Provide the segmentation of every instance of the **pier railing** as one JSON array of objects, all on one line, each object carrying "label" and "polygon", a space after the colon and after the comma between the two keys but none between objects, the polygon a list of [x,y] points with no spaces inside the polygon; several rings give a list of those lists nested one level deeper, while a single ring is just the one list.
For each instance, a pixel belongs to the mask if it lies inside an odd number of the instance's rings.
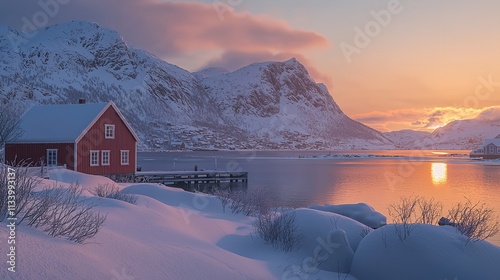
[{"label": "pier railing", "polygon": [[180,187],[187,190],[194,191],[194,190],[203,191],[212,188],[229,188],[242,187],[246,188],[248,184],[248,172],[224,171],[206,170],[204,171],[144,171],[136,172],[135,177],[135,182],[141,182],[162,183],[162,184],[176,187]]}]

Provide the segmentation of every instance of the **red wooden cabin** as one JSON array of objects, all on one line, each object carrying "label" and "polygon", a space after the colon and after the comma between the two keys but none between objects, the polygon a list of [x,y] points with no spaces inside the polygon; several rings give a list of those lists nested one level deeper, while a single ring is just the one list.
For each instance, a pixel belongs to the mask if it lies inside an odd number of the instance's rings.
[{"label": "red wooden cabin", "polygon": [[84,173],[98,175],[107,175],[132,174],[136,172],[137,158],[137,147],[138,137],[114,103],[52,105],[34,106],[24,114],[20,122],[20,127],[23,136],[5,145],[5,158],[7,163],[23,160],[31,161],[35,165],[45,164],[50,167],[55,166],[64,166],[68,169]]}]

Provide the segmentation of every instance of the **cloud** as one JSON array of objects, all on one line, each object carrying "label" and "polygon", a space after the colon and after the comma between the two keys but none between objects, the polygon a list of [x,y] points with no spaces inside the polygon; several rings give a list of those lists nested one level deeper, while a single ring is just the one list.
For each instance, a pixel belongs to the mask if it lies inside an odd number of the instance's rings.
[{"label": "cloud", "polygon": [[333,81],[331,77],[320,72],[307,58],[300,54],[296,53],[283,52],[279,53],[272,53],[268,51],[251,52],[231,51],[226,51],[221,55],[211,59],[209,62],[199,69],[211,67],[221,67],[230,71],[233,71],[252,63],[270,61],[284,61],[295,58],[306,67],[310,75],[316,82],[320,82],[326,84],[329,89],[333,90]]},{"label": "cloud", "polygon": [[411,109],[405,109],[391,110],[383,112],[378,111],[351,116],[356,120],[381,131],[388,131],[397,130],[409,127],[416,130],[432,130],[445,125],[452,121],[456,120],[471,119],[476,117],[486,119],[500,119],[500,107],[491,107],[480,109],[450,107],[437,107],[433,108]]},{"label": "cloud", "polygon": [[48,25],[79,19],[91,21],[118,31],[130,45],[143,49],[167,61],[174,61],[182,67],[191,70],[200,66],[221,66],[230,70],[234,70],[255,62],[270,61],[284,61],[294,57],[301,61],[315,80],[326,84],[331,91],[333,85],[331,77],[321,73],[310,61],[300,54],[301,51],[328,46],[329,42],[325,37],[314,32],[294,28],[286,22],[266,16],[234,11],[225,1],[215,1],[211,4],[196,2],[171,2],[155,0],[42,0],[10,1],[7,7],[2,7],[6,4],[0,4],[0,23],[21,30],[26,20],[31,21],[40,13],[47,13],[40,3],[67,3],[49,8],[58,12],[50,13]]},{"label": "cloud", "polygon": [[[296,51],[329,45],[326,38],[314,32],[297,29],[282,21],[274,19],[265,15],[254,15],[249,13],[236,11],[212,4],[193,2],[162,2],[150,0],[69,0],[67,4],[60,5],[50,18],[50,24],[77,19],[89,20],[117,30],[129,43],[162,57],[198,51],[216,50],[221,51],[229,50],[249,52],[254,51],[270,51],[275,52]],[[9,25],[19,29],[23,26],[22,18],[32,19],[38,11],[44,11],[37,0],[9,2],[8,7],[2,7],[0,11],[0,23]],[[51,1],[57,4],[56,0]]]},{"label": "cloud", "polygon": [[500,121],[500,106],[495,106],[487,108],[480,113],[477,118],[480,120],[487,121],[493,121],[497,120]]}]

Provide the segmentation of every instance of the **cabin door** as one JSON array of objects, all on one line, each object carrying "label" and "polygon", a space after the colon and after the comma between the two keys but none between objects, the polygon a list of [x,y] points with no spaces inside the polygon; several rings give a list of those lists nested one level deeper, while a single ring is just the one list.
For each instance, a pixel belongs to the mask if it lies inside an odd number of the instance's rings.
[{"label": "cabin door", "polygon": [[57,166],[57,156],[58,150],[56,149],[47,149],[47,166],[51,167],[56,166]]}]

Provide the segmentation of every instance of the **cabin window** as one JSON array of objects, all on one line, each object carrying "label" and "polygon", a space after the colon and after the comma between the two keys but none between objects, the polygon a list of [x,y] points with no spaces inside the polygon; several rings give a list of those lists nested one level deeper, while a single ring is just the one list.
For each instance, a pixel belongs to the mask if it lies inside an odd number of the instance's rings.
[{"label": "cabin window", "polygon": [[129,150],[121,150],[121,165],[129,165]]},{"label": "cabin window", "polygon": [[47,166],[57,166],[57,156],[58,150],[56,149],[47,149]]},{"label": "cabin window", "polygon": [[105,139],[114,139],[115,137],[115,125],[107,124],[105,124]]},{"label": "cabin window", "polygon": [[91,150],[90,153],[90,166],[99,166],[99,151],[97,150]]},{"label": "cabin window", "polygon": [[108,150],[105,150],[101,151],[101,165],[105,166],[109,166],[110,164],[110,151]]},{"label": "cabin window", "polygon": [[490,145],[489,148],[489,152],[490,154],[494,154],[496,151],[496,146],[492,145]]}]

